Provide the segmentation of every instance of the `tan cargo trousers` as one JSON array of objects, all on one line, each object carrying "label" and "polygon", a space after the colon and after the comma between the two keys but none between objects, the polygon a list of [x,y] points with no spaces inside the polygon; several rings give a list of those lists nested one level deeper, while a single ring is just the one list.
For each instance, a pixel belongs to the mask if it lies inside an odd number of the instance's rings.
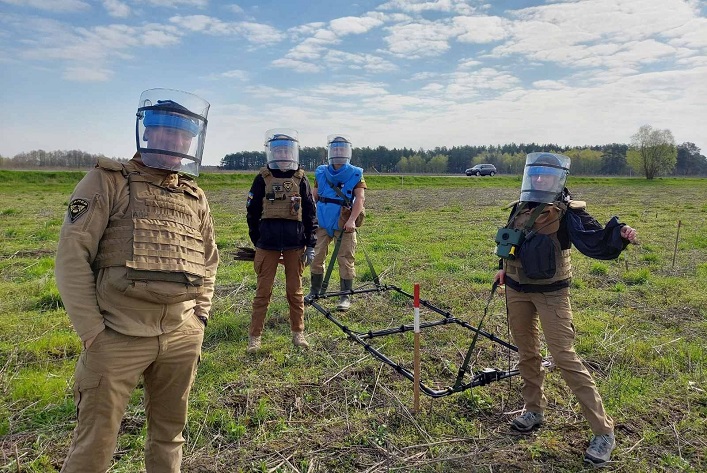
[{"label": "tan cargo trousers", "polygon": [[254,267],[257,277],[256,293],[252,305],[251,322],[249,332],[249,336],[261,336],[271,297],[276,274],[281,255],[285,271],[286,287],[286,295],[289,306],[290,327],[292,332],[304,332],[304,298],[301,277],[304,270],[304,264],[301,259],[305,248],[293,250],[279,251],[256,248],[256,253],[254,259]]},{"label": "tan cargo trousers", "polygon": [[203,340],[204,326],[196,317],[192,315],[179,328],[167,334],[153,337],[136,337],[123,335],[109,328],[98,334],[92,345],[80,355],[75,372],[74,392],[78,418],[71,445],[61,472],[104,472],[108,469],[115,450],[120,426],[128,401],[140,378],[144,376],[145,406],[148,427],[145,451],[145,468],[148,473],[180,473],[183,439],[182,432],[186,424],[188,397],[194,378]]},{"label": "tan cargo trousers", "polygon": [[[357,244],[356,232],[344,232],[339,250],[337,256],[340,279],[354,280],[356,276],[355,265],[355,252]],[[324,274],[326,260],[330,243],[338,238],[339,232],[335,232],[335,237],[330,237],[325,229],[321,227],[317,229],[317,240],[315,248],[315,255],[311,265],[311,273],[318,274]]]},{"label": "tan cargo trousers", "polygon": [[543,392],[543,383],[545,371],[542,365],[539,326],[539,320],[550,353],[563,378],[577,398],[583,413],[595,435],[613,433],[613,421],[607,415],[593,378],[589,373],[574,350],[575,331],[573,323],[569,295],[569,288],[543,293],[527,293],[515,291],[506,285],[506,296],[509,325],[513,340],[519,351],[519,369],[523,382],[522,393],[526,410],[543,413],[547,405],[547,400]]}]

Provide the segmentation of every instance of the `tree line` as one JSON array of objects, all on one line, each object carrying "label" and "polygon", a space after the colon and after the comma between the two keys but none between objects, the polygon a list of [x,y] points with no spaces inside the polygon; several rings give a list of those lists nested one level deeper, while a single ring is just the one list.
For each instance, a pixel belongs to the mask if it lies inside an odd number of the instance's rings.
[{"label": "tree line", "polygon": [[[390,149],[384,146],[354,148],[351,162],[368,172],[377,173],[409,173],[460,174],[475,164],[490,163],[495,165],[499,173],[519,175],[523,172],[526,154],[534,152],[546,151],[564,154],[572,159],[571,172],[575,175],[642,175],[649,179],[662,175],[675,176],[707,176],[707,159],[696,145],[690,142],[675,145],[670,131],[654,129],[648,125],[643,125],[631,139],[631,144],[614,143],[600,146],[573,147],[535,143],[474,146],[436,147],[432,149],[394,148]],[[105,155],[87,153],[79,150],[55,151],[34,150],[18,154],[11,158],[0,157],[0,167],[21,169],[56,168],[86,169],[92,167],[98,158]],[[223,170],[256,170],[265,165],[266,157],[264,151],[242,151],[225,155],[217,168]],[[325,147],[305,147],[301,147],[299,157],[301,168],[311,172],[319,165],[326,163],[327,152]]]},{"label": "tree line", "polygon": [[[495,165],[500,174],[522,174],[527,153],[546,151],[564,154],[572,159],[571,170],[572,175],[642,175],[650,179],[660,175],[679,176],[707,176],[707,159],[694,143],[688,142],[678,145],[653,144],[637,141],[631,145],[614,143],[606,145],[577,148],[550,144],[510,144],[495,146],[481,146],[437,147],[430,150],[406,148],[364,147],[353,149],[351,162],[368,172],[383,173],[409,173],[460,174],[475,164],[490,163]],[[253,170],[264,166],[267,160],[263,151],[243,151],[226,155],[221,161],[219,167],[226,170]],[[326,163],[327,152],[325,147],[302,147],[299,156],[300,165],[306,170],[313,171],[318,165]]]}]

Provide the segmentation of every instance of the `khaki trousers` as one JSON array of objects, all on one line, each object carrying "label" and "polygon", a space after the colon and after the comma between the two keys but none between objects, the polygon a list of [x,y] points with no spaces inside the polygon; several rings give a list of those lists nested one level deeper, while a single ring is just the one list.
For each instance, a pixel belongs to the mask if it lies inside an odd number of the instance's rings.
[{"label": "khaki trousers", "polygon": [[290,329],[294,332],[304,332],[304,297],[302,287],[301,277],[304,270],[304,264],[301,259],[304,249],[280,251],[256,248],[256,253],[254,259],[254,268],[257,275],[257,284],[256,293],[253,301],[251,321],[249,332],[249,336],[261,336],[263,329],[268,307],[271,299],[274,282],[281,254],[285,270],[286,286],[286,294],[289,307]]},{"label": "khaki trousers", "polygon": [[99,333],[92,345],[81,353],[75,371],[74,393],[78,419],[69,451],[61,472],[104,472],[108,469],[115,450],[122,418],[131,395],[142,375],[144,379],[145,398],[144,402],[148,426],[145,450],[145,468],[148,473],[175,473],[180,471],[183,440],[182,432],[186,424],[188,397],[195,375],[204,333],[203,325],[195,316],[191,316],[178,328],[170,333],[151,337],[127,336],[108,328]]},{"label": "khaki trousers", "polygon": [[[342,238],[341,244],[337,256],[337,260],[340,278],[352,280],[356,278],[355,263],[355,252],[357,244],[356,232],[344,232]],[[325,229],[321,227],[317,229],[317,242],[315,248],[315,254],[310,271],[314,274],[324,274],[326,260],[330,243],[338,238],[339,231],[335,232],[335,237],[330,237]]]},{"label": "khaki trousers", "polygon": [[515,291],[506,285],[506,297],[510,330],[514,341],[519,351],[519,369],[523,382],[522,393],[525,403],[526,410],[543,413],[547,405],[547,400],[543,392],[543,383],[545,371],[541,364],[539,322],[542,328],[549,351],[563,378],[576,397],[593,433],[599,435],[613,432],[613,421],[606,413],[595,383],[593,379],[574,350],[575,331],[573,323],[569,295],[569,288],[543,293],[526,293]]}]

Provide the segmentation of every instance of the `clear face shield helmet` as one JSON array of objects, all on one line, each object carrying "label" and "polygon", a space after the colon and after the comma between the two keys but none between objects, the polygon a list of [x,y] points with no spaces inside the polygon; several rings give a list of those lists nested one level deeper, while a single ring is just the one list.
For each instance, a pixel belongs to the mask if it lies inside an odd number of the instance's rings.
[{"label": "clear face shield helmet", "polygon": [[268,130],[265,135],[265,146],[267,165],[268,169],[277,169],[282,171],[295,170],[299,169],[299,148],[298,135],[297,130],[280,128]]},{"label": "clear face shield helmet", "polygon": [[570,166],[571,161],[569,157],[560,154],[541,152],[527,154],[520,196],[520,201],[525,202],[551,203],[555,201],[560,197],[565,185]]},{"label": "clear face shield helmet", "polygon": [[149,167],[179,172],[198,177],[202,157],[207,125],[207,116],[210,104],[196,95],[181,91],[168,89],[151,89],[142,93],[136,116],[136,145],[144,164]]},{"label": "clear face shield helmet", "polygon": [[352,155],[352,147],[349,137],[342,135],[329,135],[327,138],[327,143],[328,161],[330,165],[344,165],[350,163]]}]

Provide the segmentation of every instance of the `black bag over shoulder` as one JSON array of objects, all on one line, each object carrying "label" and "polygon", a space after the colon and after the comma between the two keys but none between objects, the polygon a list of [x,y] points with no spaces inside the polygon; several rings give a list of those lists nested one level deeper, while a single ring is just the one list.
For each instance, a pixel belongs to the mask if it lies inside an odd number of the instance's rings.
[{"label": "black bag over shoulder", "polygon": [[553,277],[556,272],[555,249],[555,243],[549,236],[536,233],[525,238],[520,248],[520,260],[524,271],[527,277],[531,279],[548,279]]}]

